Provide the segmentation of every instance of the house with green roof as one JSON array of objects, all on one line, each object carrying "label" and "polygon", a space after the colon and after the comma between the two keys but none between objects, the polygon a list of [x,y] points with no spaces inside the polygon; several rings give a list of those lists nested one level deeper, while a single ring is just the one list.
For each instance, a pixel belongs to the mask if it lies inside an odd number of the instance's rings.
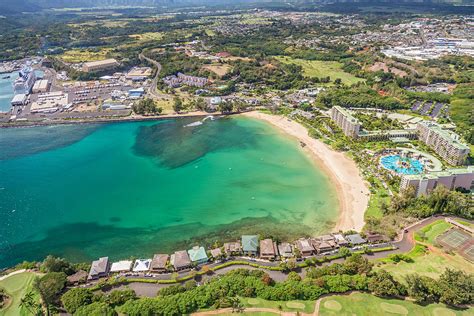
[{"label": "house with green roof", "polygon": [[199,246],[194,246],[192,249],[188,250],[188,253],[191,261],[196,264],[202,264],[207,262],[208,261],[208,257],[204,248],[205,247]]},{"label": "house with green roof", "polygon": [[251,255],[257,255],[259,240],[258,236],[256,235],[243,235],[241,241],[242,239],[242,247],[244,254]]}]

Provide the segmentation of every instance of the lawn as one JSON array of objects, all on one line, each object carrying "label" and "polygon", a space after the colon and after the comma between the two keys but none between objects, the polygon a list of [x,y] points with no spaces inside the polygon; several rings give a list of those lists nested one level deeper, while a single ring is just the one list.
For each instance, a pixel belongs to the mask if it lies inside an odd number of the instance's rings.
[{"label": "lawn", "polygon": [[387,190],[383,186],[379,179],[375,178],[374,180],[376,184],[374,187],[376,191],[371,193],[369,202],[366,211],[364,215],[365,218],[372,217],[378,218],[382,218],[383,214],[380,206],[381,206],[382,202],[389,204],[390,200],[390,197]]},{"label": "lawn", "polygon": [[93,61],[102,60],[107,58],[107,54],[110,52],[111,48],[102,48],[97,51],[76,49],[65,51],[62,55],[58,56],[65,62],[71,63],[75,63]]},{"label": "lawn", "polygon": [[[417,232],[416,232],[415,236],[415,240],[423,242],[430,244],[434,244],[435,242],[435,238],[446,231],[453,226],[444,220],[438,220],[424,227]],[[422,237],[422,234],[424,234],[424,237]]]},{"label": "lawn", "polygon": [[418,305],[412,302],[408,301],[393,299],[382,299],[369,294],[361,293],[351,293],[350,295],[338,296],[330,296],[322,299],[319,311],[319,316],[342,315],[346,315],[350,316],[355,315],[414,315],[439,316],[472,315],[474,309],[462,311],[451,309],[442,304],[432,304],[425,306]]},{"label": "lawn", "polygon": [[296,311],[307,313],[312,313],[314,310],[315,301],[303,301],[299,300],[291,301],[269,301],[259,298],[241,298],[242,304],[246,307],[251,308],[249,307],[264,308],[269,308],[277,310],[287,311],[298,312]]},{"label": "lawn", "polygon": [[159,32],[147,32],[145,33],[137,34],[133,34],[129,35],[129,37],[141,42],[152,41],[161,40],[163,37],[163,33]]},{"label": "lawn", "polygon": [[220,77],[221,77],[225,75],[230,71],[231,67],[230,65],[226,64],[214,64],[210,65],[205,65],[201,68],[206,69],[216,74]]},{"label": "lawn", "polygon": [[290,63],[302,66],[303,70],[305,76],[310,77],[316,77],[320,78],[329,76],[333,82],[336,78],[340,78],[344,84],[351,85],[355,83],[364,81],[364,79],[358,78],[349,73],[343,71],[341,63],[334,61],[320,61],[314,60],[294,59],[286,56],[284,57],[274,57],[279,61],[285,63]]},{"label": "lawn", "polygon": [[[0,281],[0,287],[3,288],[12,299],[9,305],[4,309],[0,310],[0,315],[5,316],[30,315],[31,313],[25,308],[20,306],[20,302],[24,295],[31,291],[34,278],[35,278],[35,274],[31,272],[25,272],[10,276],[4,280]],[[36,294],[35,296],[37,299],[38,297]]]},{"label": "lawn", "polygon": [[[378,261],[375,269],[383,269],[393,274],[396,279],[403,282],[406,275],[414,273],[421,275],[437,278],[447,268],[462,270],[469,273],[472,272],[472,264],[458,254],[445,253],[443,249],[435,247],[433,244],[436,237],[443,233],[452,226],[443,220],[439,220],[428,225],[421,229],[425,235],[425,243],[433,246],[433,251],[428,250],[425,246],[418,244],[407,254],[414,262],[405,262],[395,263],[387,259],[382,259]],[[414,239],[421,241],[420,235],[416,234]]]}]

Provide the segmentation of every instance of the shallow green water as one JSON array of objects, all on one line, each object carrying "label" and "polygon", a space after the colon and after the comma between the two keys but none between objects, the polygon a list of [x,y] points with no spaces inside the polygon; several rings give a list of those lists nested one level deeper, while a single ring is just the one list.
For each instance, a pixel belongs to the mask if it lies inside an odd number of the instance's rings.
[{"label": "shallow green water", "polygon": [[207,120],[200,126],[184,127],[197,119],[95,125],[42,127],[0,130],[0,268],[24,260],[39,259],[50,253],[76,261],[81,261],[107,255],[113,259],[135,256],[150,256],[154,253],[191,247],[195,243],[209,245],[216,241],[237,238],[243,233],[252,233],[284,239],[329,230],[338,215],[336,194],[325,175],[319,171],[302,151],[296,141],[285,137],[267,123],[245,118]]}]

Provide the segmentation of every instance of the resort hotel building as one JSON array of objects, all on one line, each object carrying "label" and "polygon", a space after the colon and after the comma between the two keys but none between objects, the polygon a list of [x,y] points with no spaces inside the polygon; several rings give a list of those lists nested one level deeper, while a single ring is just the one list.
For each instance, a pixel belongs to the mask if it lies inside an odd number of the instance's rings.
[{"label": "resort hotel building", "polygon": [[357,119],[345,109],[339,106],[333,106],[330,111],[330,116],[333,121],[341,128],[346,136],[351,137],[358,138],[361,127],[361,122]]},{"label": "resort hotel building", "polygon": [[428,194],[439,185],[444,185],[447,189],[452,190],[459,188],[470,190],[474,180],[474,166],[469,166],[465,168],[449,169],[442,171],[435,171],[425,174],[404,175],[401,177],[400,190],[402,191],[407,189],[410,187],[414,187],[416,192],[416,196],[424,195]]},{"label": "resort hotel building", "polygon": [[426,121],[422,121],[417,124],[418,138],[433,149],[439,155],[445,160],[452,165],[461,165],[465,162],[470,150],[468,146],[459,142],[459,137],[455,134],[442,129],[438,124]]}]

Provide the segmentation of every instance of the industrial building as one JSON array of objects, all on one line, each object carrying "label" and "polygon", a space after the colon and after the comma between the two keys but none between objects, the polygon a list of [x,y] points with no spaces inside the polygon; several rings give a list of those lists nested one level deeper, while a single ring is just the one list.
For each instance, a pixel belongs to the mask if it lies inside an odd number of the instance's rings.
[{"label": "industrial building", "polygon": [[410,187],[414,187],[417,196],[429,194],[433,189],[440,185],[444,185],[447,189],[452,190],[459,188],[470,190],[471,187],[474,180],[474,166],[469,166],[466,168],[450,169],[442,171],[434,171],[426,174],[410,175],[403,175],[401,179],[400,188],[401,191],[408,189]]},{"label": "industrial building", "polygon": [[56,111],[60,108],[65,108],[68,104],[68,95],[61,91],[56,92],[50,92],[39,94],[37,100],[31,104],[30,113],[52,113]]},{"label": "industrial building", "polygon": [[438,124],[426,121],[422,121],[417,124],[417,128],[419,140],[423,141],[427,145],[433,149],[439,155],[451,165],[460,165],[464,164],[468,155],[469,155],[470,149],[467,145],[460,143],[458,135],[442,129]]},{"label": "industrial building", "polygon": [[346,136],[356,138],[358,138],[361,127],[361,122],[357,119],[345,109],[339,106],[335,106],[331,108],[330,113],[331,118],[343,131]]},{"label": "industrial building", "polygon": [[114,59],[107,59],[103,60],[90,62],[87,62],[83,64],[82,69],[83,72],[97,72],[115,68],[119,66],[119,63]]},{"label": "industrial building", "polygon": [[16,94],[11,101],[11,105],[14,106],[22,106],[27,104],[28,102],[28,96],[25,94]]},{"label": "industrial building", "polygon": [[44,93],[49,91],[49,87],[50,85],[48,80],[43,79],[41,80],[37,80],[33,86],[32,91],[34,93]]},{"label": "industrial building", "polygon": [[133,67],[126,75],[126,79],[134,81],[143,81],[150,77],[152,73],[152,69],[149,67]]}]

